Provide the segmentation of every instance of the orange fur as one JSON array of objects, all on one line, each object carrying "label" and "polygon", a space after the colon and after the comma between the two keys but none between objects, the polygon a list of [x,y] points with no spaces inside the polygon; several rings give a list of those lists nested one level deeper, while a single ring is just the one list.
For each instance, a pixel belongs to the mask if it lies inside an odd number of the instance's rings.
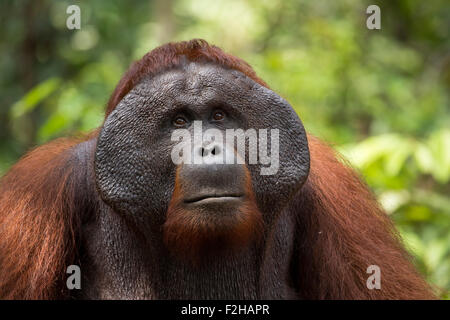
[{"label": "orange fur", "polygon": [[[309,135],[309,145],[311,156],[311,167],[308,179],[298,196],[298,226],[303,231],[299,244],[301,254],[298,261],[299,271],[299,286],[304,292],[304,298],[311,299],[431,299],[435,297],[431,289],[414,268],[407,253],[403,248],[399,237],[391,220],[379,206],[372,194],[354,171],[343,163],[333,150],[318,139]],[[381,270],[381,290],[369,290],[366,286],[366,281],[369,276],[366,272],[369,265],[378,265]]]},{"label": "orange fur", "polygon": [[206,217],[199,212],[191,212],[182,207],[183,196],[178,177],[178,170],[176,175],[174,192],[166,215],[167,217],[164,226],[164,239],[167,247],[178,256],[188,259],[195,263],[199,263],[203,259],[209,257],[211,253],[223,253],[227,254],[239,249],[245,248],[252,241],[256,241],[261,237],[263,227],[261,214],[256,204],[255,198],[252,187],[250,174],[246,167],[246,193],[244,202],[233,216],[228,218],[220,217],[219,224],[210,215]]},{"label": "orange fur", "polygon": [[7,299],[45,299],[58,297],[65,274],[66,262],[74,260],[76,252],[76,236],[79,230],[79,218],[76,213],[75,194],[77,186],[73,174],[73,168],[70,164],[70,149],[78,140],[61,139],[41,147],[31,152],[18,162],[2,179],[0,185],[0,298]]}]

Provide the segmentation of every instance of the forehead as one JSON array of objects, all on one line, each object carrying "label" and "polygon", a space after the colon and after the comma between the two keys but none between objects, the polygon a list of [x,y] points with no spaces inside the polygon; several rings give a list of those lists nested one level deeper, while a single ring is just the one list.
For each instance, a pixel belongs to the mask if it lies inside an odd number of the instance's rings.
[{"label": "forehead", "polygon": [[191,62],[176,68],[162,72],[158,75],[144,78],[131,92],[143,96],[156,96],[164,100],[168,99],[185,103],[205,103],[209,100],[221,100],[225,99],[229,101],[239,99],[241,100],[250,95],[255,91],[261,90],[263,87],[242,73],[236,70],[227,69],[223,67],[209,63]]}]

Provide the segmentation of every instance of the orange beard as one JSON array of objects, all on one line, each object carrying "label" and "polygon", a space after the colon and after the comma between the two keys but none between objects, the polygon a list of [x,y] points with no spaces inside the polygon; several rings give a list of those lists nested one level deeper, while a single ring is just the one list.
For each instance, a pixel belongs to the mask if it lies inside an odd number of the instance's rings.
[{"label": "orange beard", "polygon": [[204,259],[216,255],[232,253],[246,247],[251,243],[259,239],[262,233],[263,225],[261,213],[257,207],[252,187],[250,175],[246,168],[246,193],[242,203],[233,214],[220,215],[220,206],[214,213],[188,209],[183,203],[183,194],[178,182],[178,173],[176,178],[174,192],[168,208],[166,221],[163,227],[164,242],[169,250],[175,255],[192,261],[197,263]]}]

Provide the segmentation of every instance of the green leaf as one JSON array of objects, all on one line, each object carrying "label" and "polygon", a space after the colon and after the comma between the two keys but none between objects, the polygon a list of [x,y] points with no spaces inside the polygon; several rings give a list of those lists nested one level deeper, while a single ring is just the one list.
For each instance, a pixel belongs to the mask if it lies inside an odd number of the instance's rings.
[{"label": "green leaf", "polygon": [[428,145],[433,156],[434,164],[432,168],[431,173],[436,180],[442,183],[448,182],[450,178],[450,130],[446,129],[439,131],[430,136],[428,143]]},{"label": "green leaf", "polygon": [[14,104],[11,109],[11,114],[12,118],[17,118],[33,110],[37,104],[46,98],[58,88],[61,82],[60,78],[53,77],[46,80],[37,85],[33,88],[21,99]]}]

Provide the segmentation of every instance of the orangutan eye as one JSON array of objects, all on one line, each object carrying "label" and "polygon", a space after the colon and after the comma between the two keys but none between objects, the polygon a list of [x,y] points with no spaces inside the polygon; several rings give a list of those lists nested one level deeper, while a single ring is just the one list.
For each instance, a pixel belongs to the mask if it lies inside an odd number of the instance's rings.
[{"label": "orangutan eye", "polygon": [[183,116],[178,116],[173,120],[173,124],[178,127],[181,127],[186,125],[187,121]]},{"label": "orangutan eye", "polygon": [[216,111],[215,113],[214,111],[213,118],[216,121],[220,121],[224,119],[225,118],[225,114],[221,111]]}]

